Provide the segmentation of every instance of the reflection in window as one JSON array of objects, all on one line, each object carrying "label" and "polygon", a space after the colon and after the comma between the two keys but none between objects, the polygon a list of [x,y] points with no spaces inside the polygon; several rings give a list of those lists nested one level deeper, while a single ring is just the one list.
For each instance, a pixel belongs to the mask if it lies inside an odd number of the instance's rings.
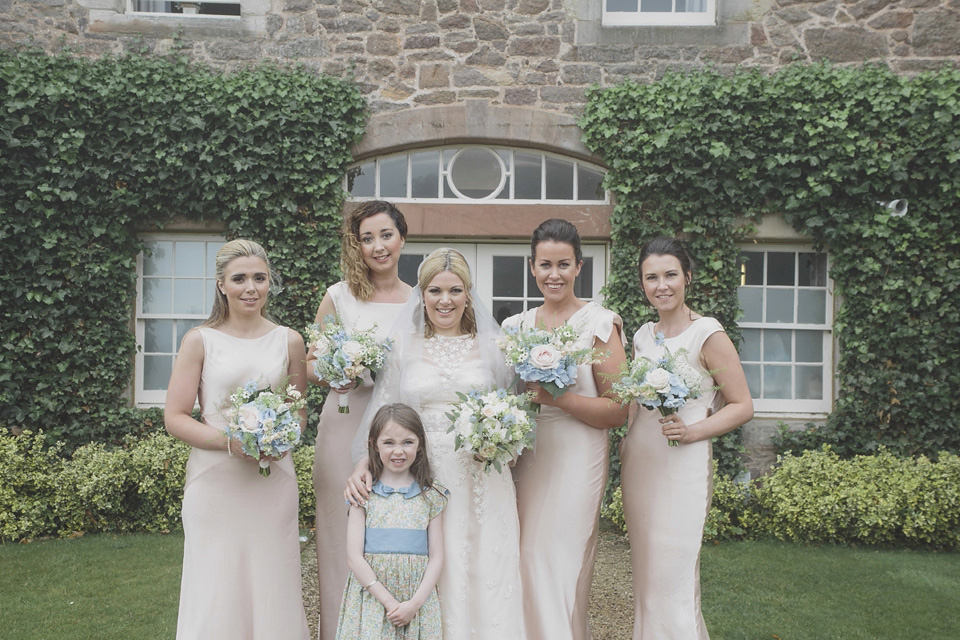
[{"label": "reflection in window", "polygon": [[352,166],[348,169],[345,186],[352,199],[381,198],[401,201],[407,199],[421,200],[446,199],[469,201],[508,200],[565,202],[608,202],[603,186],[604,170],[577,160],[529,150],[472,146],[468,147],[450,147],[391,155]]},{"label": "reflection in window", "polygon": [[172,14],[188,16],[194,15],[207,16],[241,16],[241,2],[234,0],[205,0],[193,2],[181,1],[149,0],[128,0],[129,13],[149,13]]}]

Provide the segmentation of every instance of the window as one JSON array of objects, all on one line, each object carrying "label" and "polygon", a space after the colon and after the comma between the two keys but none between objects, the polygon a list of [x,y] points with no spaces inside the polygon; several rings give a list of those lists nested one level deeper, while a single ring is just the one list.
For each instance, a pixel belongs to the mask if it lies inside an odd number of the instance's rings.
[{"label": "window", "polygon": [[741,283],[738,293],[743,315],[739,323],[743,338],[740,351],[741,360],[757,411],[783,413],[825,413],[830,411],[832,395],[832,297],[827,278],[828,261],[826,255],[799,248],[774,248],[757,250],[752,248],[742,250]]},{"label": "window", "polygon": [[196,2],[155,0],[127,0],[127,13],[163,14],[175,14],[185,16],[215,16],[219,17],[230,16],[240,17],[241,13],[241,2],[234,0],[205,0]]},{"label": "window", "polygon": [[208,317],[213,305],[215,274],[215,254],[224,243],[224,238],[213,236],[176,235],[159,236],[145,237],[145,250],[138,258],[138,277],[136,311],[136,336],[138,347],[136,367],[135,402],[138,406],[161,405],[165,400],[166,391],[175,358],[183,337],[190,329],[200,324]]},{"label": "window", "polygon": [[578,160],[532,150],[466,146],[462,147],[446,147],[391,155],[355,165],[348,170],[346,188],[352,199],[388,199],[392,201],[511,201],[565,203],[581,202],[607,203],[607,196],[602,184],[605,172],[600,168]]},{"label": "window", "polygon": [[670,25],[679,26],[707,26],[716,24],[717,7],[716,0],[603,0],[602,22],[604,26]]}]

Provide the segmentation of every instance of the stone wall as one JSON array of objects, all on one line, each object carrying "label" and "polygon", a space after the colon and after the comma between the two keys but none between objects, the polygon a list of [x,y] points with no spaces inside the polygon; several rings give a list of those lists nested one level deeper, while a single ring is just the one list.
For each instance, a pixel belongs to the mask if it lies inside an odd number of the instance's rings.
[{"label": "stone wall", "polygon": [[960,63],[960,0],[720,0],[720,20],[716,27],[603,27],[600,23],[600,0],[243,0],[244,19],[142,18],[124,14],[125,0],[0,0],[0,47],[37,46],[52,51],[66,45],[81,54],[93,56],[137,50],[165,52],[178,48],[195,59],[217,66],[230,67],[265,59],[295,61],[337,75],[353,73],[368,97],[374,114],[420,106],[457,104],[475,98],[496,105],[524,106],[575,114],[581,109],[586,88],[593,84],[610,85],[629,77],[647,81],[656,79],[668,69],[712,64],[723,70],[741,66],[772,70],[795,60],[829,59],[841,64],[880,60],[905,73],[938,67],[946,62]]}]

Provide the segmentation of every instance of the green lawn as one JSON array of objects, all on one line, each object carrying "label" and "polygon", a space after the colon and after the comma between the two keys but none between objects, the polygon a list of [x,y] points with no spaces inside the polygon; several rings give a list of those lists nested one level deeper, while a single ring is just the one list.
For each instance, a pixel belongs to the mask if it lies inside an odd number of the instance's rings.
[{"label": "green lawn", "polygon": [[[805,546],[772,542],[705,545],[702,556],[703,610],[713,640],[760,639],[802,640],[807,639],[954,639],[960,622],[960,554]],[[90,536],[72,540],[52,540],[0,547],[0,636],[6,640],[57,638],[109,640],[174,638],[182,547],[182,534],[166,535]],[[610,607],[609,614],[623,619],[629,615],[629,602]],[[626,544],[605,542],[609,553],[620,554],[625,564]],[[629,591],[629,578],[617,582]]]}]

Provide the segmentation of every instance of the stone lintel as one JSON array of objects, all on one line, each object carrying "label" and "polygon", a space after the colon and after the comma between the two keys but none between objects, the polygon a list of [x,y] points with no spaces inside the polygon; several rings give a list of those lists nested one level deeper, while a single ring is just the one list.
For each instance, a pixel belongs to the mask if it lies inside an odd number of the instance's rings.
[{"label": "stone lintel", "polygon": [[578,24],[575,43],[579,45],[590,44],[668,45],[672,46],[685,45],[718,46],[750,43],[750,23],[731,23],[712,26],[626,26],[606,27],[597,22],[582,22]]}]

